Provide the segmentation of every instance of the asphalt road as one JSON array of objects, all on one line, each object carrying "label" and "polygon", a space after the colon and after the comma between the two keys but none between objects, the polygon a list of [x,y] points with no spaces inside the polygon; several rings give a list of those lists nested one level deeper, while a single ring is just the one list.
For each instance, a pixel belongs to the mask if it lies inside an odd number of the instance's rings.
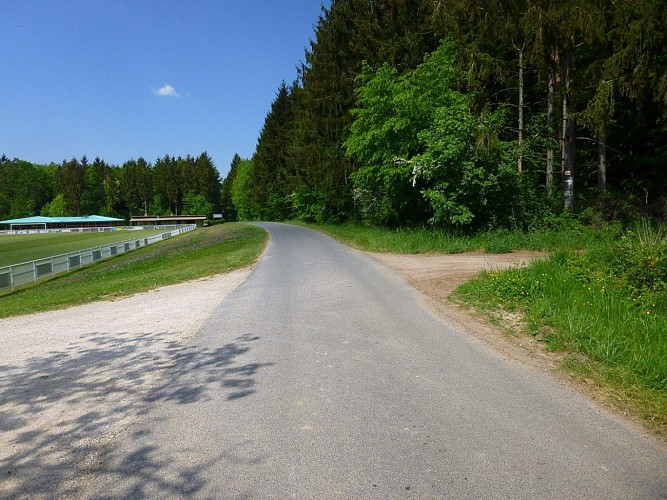
[{"label": "asphalt road", "polygon": [[415,293],[400,278],[366,256],[350,250],[321,235],[302,228],[275,224],[260,224],[271,232],[271,242],[250,278],[220,305],[190,345],[175,356],[169,397],[146,402],[146,414],[108,454],[90,496],[120,498],[584,498],[667,498],[667,449],[597,407],[554,378],[489,352],[485,347],[434,318],[420,306]]}]

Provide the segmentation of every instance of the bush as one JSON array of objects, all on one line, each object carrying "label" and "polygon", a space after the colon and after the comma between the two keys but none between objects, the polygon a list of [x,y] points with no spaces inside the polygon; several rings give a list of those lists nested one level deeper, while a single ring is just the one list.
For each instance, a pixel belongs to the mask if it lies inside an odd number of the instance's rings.
[{"label": "bush", "polygon": [[291,196],[292,214],[295,219],[303,222],[318,223],[324,223],[327,219],[327,214],[326,195],[323,193],[305,186],[300,186]]},{"label": "bush", "polygon": [[586,253],[570,255],[567,260],[567,273],[581,283],[596,283],[602,286],[619,288],[639,308],[646,314],[651,314],[658,308],[667,311],[667,234],[662,226],[653,226],[647,221],[639,223],[622,233],[618,230],[618,226],[605,226],[609,229],[600,235],[599,240],[592,245]]},{"label": "bush", "polygon": [[619,250],[616,254],[615,262],[627,285],[635,294],[654,293],[661,293],[667,291],[667,234],[662,226],[653,226],[647,221],[643,221],[624,234],[619,245]]}]

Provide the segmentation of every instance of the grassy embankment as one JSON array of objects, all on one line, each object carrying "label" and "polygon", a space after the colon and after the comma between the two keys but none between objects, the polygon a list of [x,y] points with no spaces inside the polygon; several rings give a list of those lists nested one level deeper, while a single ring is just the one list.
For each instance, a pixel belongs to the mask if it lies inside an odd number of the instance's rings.
[{"label": "grassy embankment", "polygon": [[500,272],[491,270],[458,288],[451,299],[474,307],[500,324],[503,310],[520,313],[524,319],[522,332],[512,331],[513,335],[534,335],[549,350],[564,353],[561,370],[573,380],[583,383],[595,396],[605,403],[642,420],[665,438],[667,434],[667,230],[643,224],[627,232],[614,227],[598,230],[575,225],[563,230],[535,232],[527,234],[505,232],[484,234],[473,237],[457,237],[427,230],[389,230],[348,226],[311,226],[357,248],[370,251],[411,253],[430,252],[455,253],[470,251],[506,252],[513,249],[548,250],[550,257],[523,268],[516,268]]},{"label": "grassy embankment", "polygon": [[0,296],[0,317],[50,310],[88,302],[121,297],[167,285],[230,271],[250,265],[255,262],[265,246],[268,237],[264,229],[243,224],[231,223],[196,230],[98,263],[4,296]]},{"label": "grassy embankment", "polygon": [[146,230],[144,231],[125,231],[78,233],[29,234],[23,235],[6,235],[0,236],[0,267],[21,263],[96,247],[118,242],[122,242],[145,237],[164,232],[164,230]]}]

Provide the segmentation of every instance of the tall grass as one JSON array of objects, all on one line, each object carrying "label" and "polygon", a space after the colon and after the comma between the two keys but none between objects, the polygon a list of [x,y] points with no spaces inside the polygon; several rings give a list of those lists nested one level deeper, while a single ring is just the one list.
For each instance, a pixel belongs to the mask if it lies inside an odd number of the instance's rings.
[{"label": "tall grass", "polygon": [[393,229],[362,226],[351,224],[337,225],[309,224],[308,227],[321,231],[355,248],[371,252],[418,253],[444,253],[449,254],[478,251],[490,253],[505,253],[520,249],[553,251],[559,249],[583,249],[602,237],[609,238],[608,233],[618,232],[613,228],[608,228],[601,237],[600,232],[583,226],[574,226],[566,230],[556,229],[543,229],[530,232],[499,230],[473,235],[459,235],[439,230],[420,228],[403,228]]}]

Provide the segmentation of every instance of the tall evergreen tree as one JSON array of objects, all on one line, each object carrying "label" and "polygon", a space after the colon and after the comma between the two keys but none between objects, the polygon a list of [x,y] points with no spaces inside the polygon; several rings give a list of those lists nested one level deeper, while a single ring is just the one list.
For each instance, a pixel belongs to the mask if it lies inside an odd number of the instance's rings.
[{"label": "tall evergreen tree", "polygon": [[155,163],[153,168],[154,174],[154,187],[156,196],[155,207],[164,214],[178,215],[180,211],[180,202],[182,198],[182,159],[178,160],[172,156],[166,155],[162,158],[158,158]]},{"label": "tall evergreen tree", "polygon": [[221,185],[220,174],[211,158],[205,150],[194,161],[196,166],[196,170],[198,174],[198,184],[196,193],[204,197],[207,203],[211,205],[213,210],[217,211],[221,210]]},{"label": "tall evergreen tree", "polygon": [[105,180],[108,175],[108,171],[109,167],[97,156],[92,164],[87,164],[84,180],[84,190],[82,196],[82,212],[87,215],[96,214],[100,214],[104,205],[105,195]]},{"label": "tall evergreen tree", "polygon": [[350,212],[352,199],[349,177],[357,165],[346,155],[344,144],[352,119],[350,111],[354,105],[355,80],[365,60],[373,69],[388,61],[395,62],[402,70],[416,67],[422,60],[423,55],[438,46],[433,31],[427,27],[427,1],[411,0],[334,0],[329,10],[324,10],[316,27],[315,38],[306,54],[306,61],[301,70],[301,90],[295,98],[296,107],[293,136],[289,161],[297,174],[318,200],[320,193],[325,199],[324,210],[333,218]]},{"label": "tall evergreen tree", "polygon": [[287,217],[287,196],[295,189],[292,181],[293,175],[288,163],[288,155],[293,123],[293,103],[290,96],[290,91],[283,80],[279,88],[270,110],[265,119],[252,160],[254,167],[254,174],[252,184],[252,194],[255,201],[262,209],[262,218],[269,219],[283,219]]},{"label": "tall evergreen tree", "polygon": [[68,161],[64,161],[58,169],[58,177],[59,191],[63,194],[68,213],[75,216],[81,215],[81,207],[82,197],[85,186],[85,177],[87,161],[83,156],[84,162],[79,162],[75,157]]},{"label": "tall evergreen tree", "polygon": [[[608,9],[611,19],[608,26],[609,55],[604,62],[603,82],[609,82],[606,89],[603,85],[596,96],[599,112],[612,111],[615,118],[607,128],[608,143],[614,147],[617,161],[608,167],[611,180],[628,190],[630,195],[641,199],[644,205],[662,201],[662,206],[667,207],[667,147],[667,48],[667,4],[658,0],[625,0],[609,2]],[[609,97],[614,98],[613,109],[609,104]],[[665,217],[667,212],[663,207]]]},{"label": "tall evergreen tree", "polygon": [[149,206],[153,192],[153,173],[150,165],[141,157],[136,160],[130,160],[125,163],[122,168],[123,174],[121,186],[121,193],[122,198],[130,212],[130,215],[147,215]]},{"label": "tall evergreen tree", "polygon": [[224,221],[233,221],[237,220],[237,212],[233,202],[232,193],[233,187],[239,164],[241,163],[241,159],[239,155],[235,154],[231,163],[229,172],[222,183],[221,192],[221,208]]}]

